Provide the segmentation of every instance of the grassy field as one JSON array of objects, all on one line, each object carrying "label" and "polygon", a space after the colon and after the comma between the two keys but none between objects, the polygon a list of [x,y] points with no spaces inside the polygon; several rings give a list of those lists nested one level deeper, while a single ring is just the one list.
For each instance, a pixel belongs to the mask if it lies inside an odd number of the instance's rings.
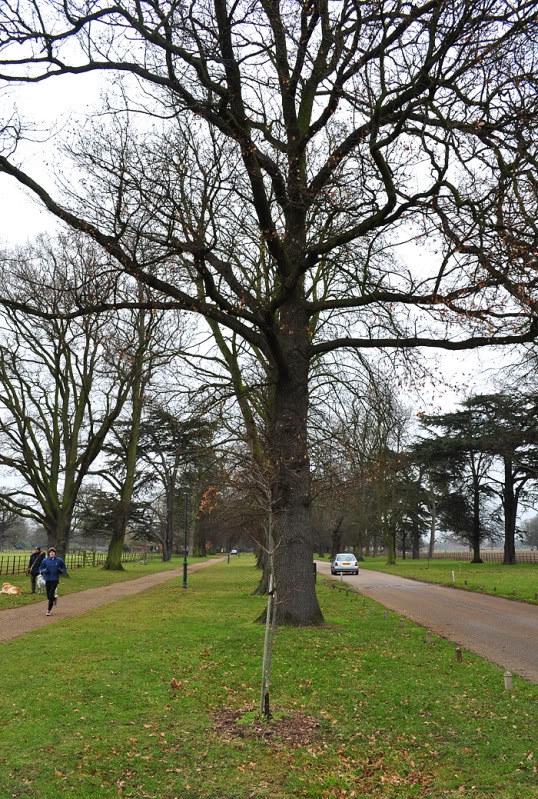
[{"label": "grassy field", "polygon": [[370,557],[360,564],[361,568],[376,570],[405,577],[452,586],[463,589],[517,599],[538,604],[538,564],[517,564],[506,566],[500,563],[486,562],[479,564],[473,564],[467,561],[447,560],[423,560],[399,559],[395,566],[387,566],[385,557]]},{"label": "grassy field", "polygon": [[[59,595],[63,596],[71,593],[108,585],[117,582],[135,579],[142,576],[170,569],[181,568],[184,559],[175,556],[171,561],[165,562],[155,559],[143,564],[137,562],[124,564],[124,571],[119,572],[103,570],[102,566],[93,567],[89,566],[82,568],[70,570],[68,578],[62,577],[58,588]],[[0,594],[0,610],[43,601],[45,594],[32,594],[30,577],[23,574],[17,575],[0,575],[0,585],[6,581],[21,588],[21,594],[17,596]],[[190,557],[188,561],[190,565],[208,559]]]},{"label": "grassy field", "polygon": [[472,796],[481,799],[530,799],[537,796],[536,735],[538,716],[538,687],[515,677],[512,692],[505,692],[501,669],[465,651],[462,662],[456,661],[454,645],[436,637],[426,645],[424,630],[408,623],[401,629],[398,616],[389,612],[385,621],[382,607],[367,599],[350,599],[317,583],[326,626],[312,629],[278,629],[275,641],[271,698],[276,719],[268,723],[253,723],[259,696],[263,627],[253,623],[265,601],[251,593],[258,579],[250,556],[191,574],[188,591],[179,590],[180,578],[124,600],[34,632],[2,645],[3,700],[0,745],[0,796],[55,799],[64,793],[82,799],[296,799],[399,799]]}]

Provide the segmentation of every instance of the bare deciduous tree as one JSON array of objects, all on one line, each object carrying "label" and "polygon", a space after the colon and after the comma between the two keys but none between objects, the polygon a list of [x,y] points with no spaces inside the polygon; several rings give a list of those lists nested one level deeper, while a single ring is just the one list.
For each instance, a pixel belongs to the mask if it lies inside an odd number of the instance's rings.
[{"label": "bare deciduous tree", "polygon": [[[1,316],[0,345],[0,466],[16,480],[11,490],[0,495],[0,504],[6,509],[35,520],[46,529],[49,541],[63,554],[68,546],[73,509],[82,483],[102,449],[104,441],[125,403],[133,378],[133,367],[115,347],[115,326],[106,315],[87,316],[73,320],[33,318],[11,308],[4,308]],[[9,280],[5,274],[4,291],[14,297],[27,296],[36,307],[61,308],[73,301],[74,286],[91,282],[93,249],[82,247],[78,252],[74,240],[64,239],[50,246],[44,242],[19,253],[16,261],[12,259]],[[43,270],[47,271],[48,288],[44,287],[42,278]]]}]

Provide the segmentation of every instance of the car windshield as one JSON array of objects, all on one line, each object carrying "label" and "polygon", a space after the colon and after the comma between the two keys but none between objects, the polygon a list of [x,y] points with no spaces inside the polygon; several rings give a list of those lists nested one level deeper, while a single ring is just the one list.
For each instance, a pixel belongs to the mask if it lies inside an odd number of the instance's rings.
[{"label": "car windshield", "polygon": [[336,560],[355,560],[355,558],[354,554],[344,553],[346,554],[339,554],[336,556]]}]

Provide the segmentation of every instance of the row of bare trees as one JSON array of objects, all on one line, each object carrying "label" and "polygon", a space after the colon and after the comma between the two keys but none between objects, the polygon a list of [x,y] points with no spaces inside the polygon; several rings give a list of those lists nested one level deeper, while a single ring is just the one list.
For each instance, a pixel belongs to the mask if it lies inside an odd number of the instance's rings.
[{"label": "row of bare trees", "polygon": [[[181,414],[171,412],[171,364],[180,353],[188,360],[181,338],[186,332],[162,312],[139,307],[140,296],[133,298],[133,308],[86,317],[42,319],[8,307],[3,316],[0,383],[2,408],[0,465],[21,479],[1,492],[0,502],[7,521],[27,516],[45,528],[51,540],[65,550],[72,531],[106,539],[109,546],[107,568],[119,568],[127,530],[137,539],[158,543],[167,560],[184,529],[184,503],[189,501],[189,549],[204,553],[208,547],[257,546],[265,567],[259,590],[267,590],[270,559],[262,556],[279,548],[271,529],[273,506],[271,462],[267,455],[267,387],[255,364],[241,370],[252,381],[248,389],[239,379],[240,354],[230,351],[216,327],[214,353],[196,354],[200,379],[189,395],[194,404]],[[444,435],[428,438],[411,448],[410,414],[398,400],[391,379],[363,358],[331,365],[314,372],[310,383],[309,452],[312,464],[313,548],[338,552],[346,543],[360,552],[384,549],[392,563],[398,548],[410,548],[415,558],[428,525],[432,550],[437,526],[472,545],[478,562],[481,541],[496,534],[491,511],[485,524],[484,504],[495,492],[500,497],[505,517],[505,562],[513,562],[518,501],[536,480],[536,416],[533,395],[502,394],[466,399],[463,411],[420,419],[431,430],[443,427]],[[49,280],[44,308],[60,306],[75,289],[80,297],[92,282],[96,251],[77,236],[62,236],[56,241],[41,242],[11,254],[10,271],[4,274],[3,292],[13,299],[32,294],[36,307],[41,301],[45,274]],[[504,478],[490,477],[495,457],[504,459]],[[205,417],[193,411],[196,406],[214,410]],[[185,384],[175,386],[175,394],[184,396]]]},{"label": "row of bare trees", "polygon": [[[23,298],[44,314],[29,316],[12,306],[3,309],[0,330],[0,468],[7,481],[0,498],[4,511],[32,520],[45,530],[48,540],[64,553],[69,543],[74,515],[83,488],[92,478],[108,484],[113,517],[107,567],[118,569],[132,507],[141,449],[140,439],[144,414],[146,440],[152,423],[147,419],[151,399],[164,417],[170,397],[159,399],[159,381],[164,379],[163,369],[180,353],[185,333],[177,318],[138,306],[149,292],[140,285],[133,287],[113,277],[106,283],[94,277],[104,264],[98,263],[99,251],[81,237],[72,235],[41,241],[14,252],[5,252],[2,292],[15,305]],[[116,314],[112,311],[68,319],[62,318],[62,308],[87,301],[89,294],[130,304]],[[165,442],[166,432],[161,430],[159,443],[153,445],[152,481],[157,473],[165,496],[172,478],[159,469],[159,462],[170,456],[171,444]],[[184,465],[185,444],[176,442],[174,486],[180,465]],[[163,551],[169,556],[170,534],[164,536]],[[170,526],[171,502],[164,522]]]},{"label": "row of bare trees", "polygon": [[[538,334],[535,263],[538,219],[536,5],[522,1],[487,0],[404,3],[399,0],[287,0],[229,4],[222,0],[196,0],[187,6],[175,0],[96,0],[89,6],[73,1],[23,0],[0,8],[0,83],[19,85],[87,73],[116,76],[116,92],[109,81],[104,112],[53,153],[67,179],[52,191],[23,169],[16,150],[32,133],[32,124],[8,108],[3,122],[0,173],[26,187],[61,223],[91,239],[101,250],[96,278],[144,286],[152,295],[135,301],[139,309],[182,309],[205,320],[232,376],[257,474],[269,483],[273,558],[280,622],[304,625],[322,622],[311,567],[312,476],[308,432],[310,385],[340,353],[391,352],[396,372],[417,348],[463,349],[532,342]],[[62,308],[47,308],[46,317],[94,319],[95,314],[132,309],[134,287],[129,298],[70,294]],[[2,296],[5,308],[43,315],[42,305],[31,298]]]}]

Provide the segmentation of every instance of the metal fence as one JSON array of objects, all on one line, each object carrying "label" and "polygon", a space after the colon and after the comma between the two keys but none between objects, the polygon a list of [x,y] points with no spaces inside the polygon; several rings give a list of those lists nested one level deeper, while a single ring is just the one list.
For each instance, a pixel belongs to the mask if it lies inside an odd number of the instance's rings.
[{"label": "metal fence", "polygon": [[[95,567],[104,565],[107,556],[107,552],[85,551],[85,550],[66,554],[64,558],[68,570],[89,566]],[[0,554],[0,575],[7,575],[24,574],[28,567],[29,555],[4,555]],[[161,553],[151,553],[147,552],[129,553],[122,553],[122,562],[136,562],[161,559],[162,557]]]},{"label": "metal fence", "polygon": [[[441,559],[452,560],[471,561],[473,557],[473,553],[468,551],[456,551],[454,552],[434,552],[430,559]],[[538,563],[538,552],[532,551],[516,551],[515,557],[517,563]],[[505,554],[501,551],[480,551],[480,557],[485,562],[503,562]],[[426,551],[420,551],[420,559],[427,559],[430,557]],[[405,556],[411,560],[411,555],[408,551]],[[402,553],[397,553],[400,558]]]}]

